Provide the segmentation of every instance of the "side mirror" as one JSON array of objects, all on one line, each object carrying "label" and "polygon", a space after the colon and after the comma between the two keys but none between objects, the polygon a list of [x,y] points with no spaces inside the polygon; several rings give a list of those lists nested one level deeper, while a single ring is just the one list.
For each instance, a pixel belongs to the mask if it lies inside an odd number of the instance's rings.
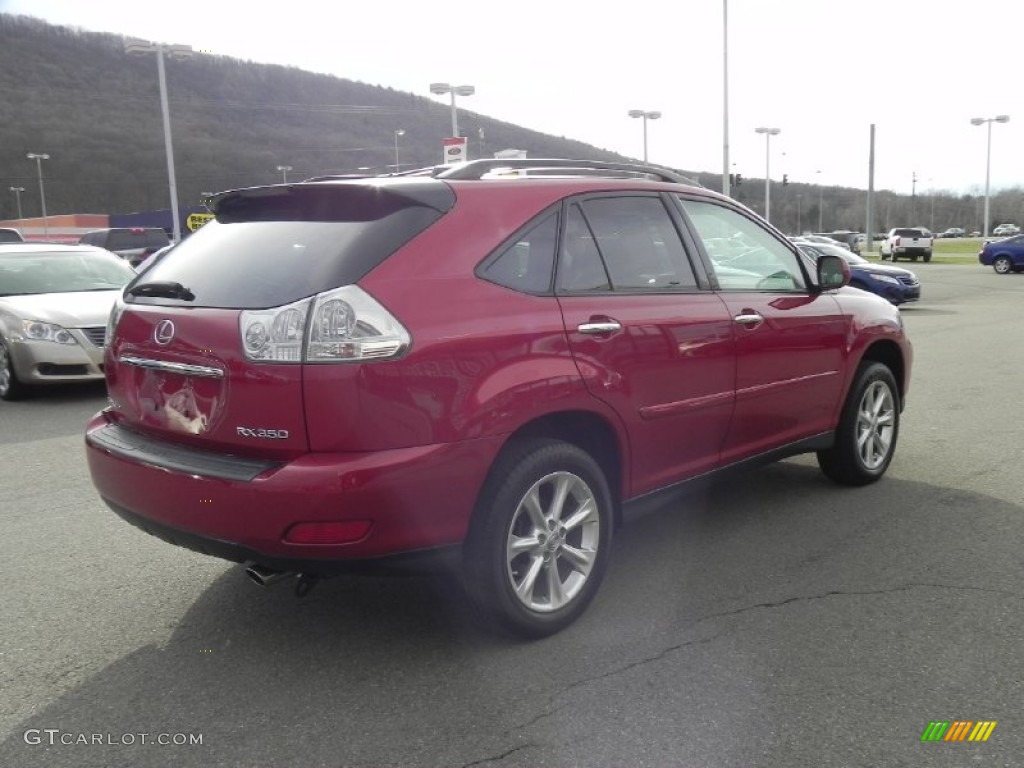
[{"label": "side mirror", "polygon": [[837,289],[849,284],[851,277],[851,273],[848,263],[842,257],[831,255],[823,255],[818,258],[817,265],[817,271],[818,285],[822,291]]}]

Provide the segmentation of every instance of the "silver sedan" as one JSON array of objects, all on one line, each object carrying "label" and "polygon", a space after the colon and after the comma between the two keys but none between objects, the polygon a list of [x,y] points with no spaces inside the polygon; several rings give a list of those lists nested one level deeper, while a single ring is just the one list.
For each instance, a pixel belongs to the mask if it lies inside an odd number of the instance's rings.
[{"label": "silver sedan", "polygon": [[36,385],[103,379],[102,367],[107,321],[114,302],[135,273],[121,258],[100,248],[36,243],[0,244],[0,399],[11,400],[25,396]]}]

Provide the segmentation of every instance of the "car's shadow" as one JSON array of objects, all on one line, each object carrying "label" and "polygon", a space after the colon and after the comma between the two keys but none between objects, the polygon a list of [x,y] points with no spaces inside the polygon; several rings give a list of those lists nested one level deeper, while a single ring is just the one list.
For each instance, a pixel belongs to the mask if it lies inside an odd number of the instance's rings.
[{"label": "car's shadow", "polygon": [[[1006,520],[1020,520],[1020,508],[982,495],[893,479],[859,490],[836,489],[803,460],[771,466],[734,482],[703,486],[670,508],[642,515],[619,533],[612,570],[597,601],[578,623],[553,638],[532,643],[511,641],[477,629],[455,577],[341,577],[323,582],[304,598],[294,597],[287,583],[261,589],[248,582],[238,567],[227,567],[179,619],[168,641],[137,648],[27,718],[0,747],[11,766],[190,765],[461,765],[489,756],[497,743],[550,749],[543,764],[573,763],[571,741],[536,744],[532,731],[565,707],[565,725],[586,729],[599,712],[570,705],[585,686],[686,645],[735,630],[729,617],[745,615],[755,631],[742,654],[773,654],[780,643],[778,613],[752,609],[830,594],[873,595],[908,589],[907,584],[967,580],[982,586],[988,577],[1019,557],[1020,534],[1007,532]],[[49,728],[76,734],[203,733],[202,747],[27,746],[25,730]],[[790,641],[793,653],[819,654],[836,642],[833,625],[868,621],[877,604],[858,597]],[[673,714],[674,729],[695,729],[694,742],[703,738],[701,707],[735,706],[712,700]],[[844,714],[844,734],[874,722],[876,705],[862,702]],[[140,590],[168,589],[180,575],[155,566],[141,576]],[[937,623],[952,621],[944,593],[927,593],[921,609]],[[1005,669],[1003,648],[982,644],[971,651],[994,675]],[[711,653],[713,666],[736,664],[734,637]],[[768,668],[754,686],[772,691],[786,682],[773,679]],[[919,660],[941,653],[942,637],[937,644],[915,649]],[[626,712],[643,707],[629,697],[606,705]],[[858,634],[850,631],[838,653],[855,653]],[[846,737],[821,728],[820,749]],[[951,684],[961,685],[976,670],[967,663]],[[771,639],[758,651],[759,632]]]}]

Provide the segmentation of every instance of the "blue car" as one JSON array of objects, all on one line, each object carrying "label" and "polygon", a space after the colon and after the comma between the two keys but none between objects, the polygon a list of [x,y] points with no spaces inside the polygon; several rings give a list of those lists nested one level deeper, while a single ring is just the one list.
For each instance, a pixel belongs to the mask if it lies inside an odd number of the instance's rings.
[{"label": "blue car", "polygon": [[1004,274],[1024,270],[1024,235],[1017,235],[984,243],[978,257],[980,264],[992,267],[997,274]]},{"label": "blue car", "polygon": [[849,264],[851,272],[850,285],[876,294],[896,305],[920,300],[920,282],[914,273],[907,269],[871,262],[843,248],[816,243],[804,242],[797,238],[793,241],[805,255],[815,262],[819,256],[827,254],[841,257]]}]

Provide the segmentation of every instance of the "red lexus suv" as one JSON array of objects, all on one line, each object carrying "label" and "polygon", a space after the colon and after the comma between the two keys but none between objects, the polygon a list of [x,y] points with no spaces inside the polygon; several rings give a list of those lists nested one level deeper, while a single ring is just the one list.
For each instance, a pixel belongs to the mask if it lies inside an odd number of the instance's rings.
[{"label": "red lexus suv", "polygon": [[223,192],[214,202],[215,219],[130,284],[110,317],[105,367],[111,404],[87,426],[86,443],[91,476],[103,500],[125,520],[171,543],[244,564],[261,584],[292,575],[302,584],[355,567],[413,565],[428,556],[454,555],[470,600],[489,621],[515,634],[536,637],[562,630],[585,610],[607,569],[614,529],[632,504],[721,469],[813,451],[826,475],[840,483],[860,486],[880,479],[893,457],[913,357],[898,310],[875,295],[849,288],[845,261],[823,255],[812,273],[788,239],[743,206],[660,168],[569,160],[483,160],[405,175],[320,180]]}]

